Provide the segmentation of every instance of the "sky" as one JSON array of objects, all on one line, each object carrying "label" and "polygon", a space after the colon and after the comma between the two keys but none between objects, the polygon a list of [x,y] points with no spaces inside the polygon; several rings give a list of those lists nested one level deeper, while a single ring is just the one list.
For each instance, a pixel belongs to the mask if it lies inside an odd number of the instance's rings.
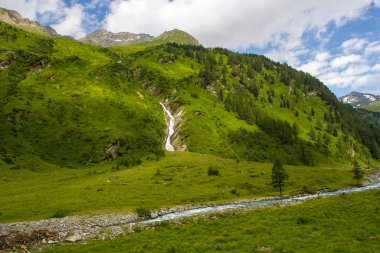
[{"label": "sky", "polygon": [[224,47],[236,52],[262,54],[273,60],[286,63],[295,68],[314,75],[326,84],[339,97],[353,91],[367,92],[380,94],[380,0],[222,0],[25,0],[0,0],[0,7],[16,10],[23,16],[45,25],[50,25],[60,34],[80,38],[97,29],[102,28],[115,32],[147,33],[156,36],[165,31],[177,28],[192,34],[206,47]]}]

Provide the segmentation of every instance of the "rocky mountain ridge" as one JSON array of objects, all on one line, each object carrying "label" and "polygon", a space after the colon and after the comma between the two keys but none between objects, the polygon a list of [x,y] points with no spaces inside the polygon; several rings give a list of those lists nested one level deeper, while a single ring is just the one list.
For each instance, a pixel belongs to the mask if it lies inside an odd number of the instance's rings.
[{"label": "rocky mountain ridge", "polygon": [[[201,44],[194,37],[187,33],[178,29],[174,29],[170,31],[166,31],[157,37],[143,33],[135,34],[137,33],[123,32],[114,33],[103,29],[99,29],[77,40],[80,42],[104,47],[117,46],[122,46],[134,43],[148,42],[152,42],[153,45],[174,42],[178,44],[199,45]],[[33,33],[46,35],[50,37],[62,37],[54,29],[49,26],[44,26],[34,21],[22,17],[17,11],[4,9],[0,7],[0,21],[1,21]]]},{"label": "rocky mountain ridge", "polygon": [[121,46],[128,45],[133,43],[148,42],[152,42],[152,44],[161,44],[173,42],[180,44],[197,45],[201,45],[194,37],[187,33],[178,29],[174,29],[170,31],[166,31],[160,35],[156,37],[148,34],[142,33],[138,34],[127,32],[123,32],[115,33],[108,31],[104,29],[100,29],[78,40],[83,43],[96,45],[104,47],[115,46]]},{"label": "rocky mountain ridge", "polygon": [[144,33],[136,34],[127,32],[113,33],[108,31],[104,29],[99,29],[78,40],[79,41],[84,43],[91,44],[104,47],[126,45],[133,43],[140,42],[153,41],[154,37],[148,34],[142,34]]},{"label": "rocky mountain ridge", "polygon": [[54,29],[49,26],[44,26],[38,23],[39,22],[32,21],[26,18],[24,18],[16,11],[12,10],[8,10],[0,7],[0,21],[13,25],[30,32],[38,33],[42,33],[50,37],[58,37],[60,36]]},{"label": "rocky mountain ridge", "polygon": [[354,107],[361,107],[369,104],[376,101],[380,100],[380,95],[376,95],[368,93],[362,93],[354,91],[344,96],[339,98],[343,103],[352,105]]}]

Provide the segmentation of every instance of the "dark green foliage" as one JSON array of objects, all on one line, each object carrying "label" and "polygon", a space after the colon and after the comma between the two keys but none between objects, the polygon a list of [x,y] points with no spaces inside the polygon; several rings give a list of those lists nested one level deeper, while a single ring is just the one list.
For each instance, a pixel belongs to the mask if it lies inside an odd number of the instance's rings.
[{"label": "dark green foliage", "polygon": [[59,209],[49,218],[61,218],[65,217],[69,214],[69,210],[63,209]]},{"label": "dark green foliage", "polygon": [[352,165],[353,167],[352,173],[354,174],[352,178],[356,180],[357,185],[359,185],[359,181],[363,178],[364,174],[364,173],[359,164],[357,160],[354,160]]},{"label": "dark green foliage", "polygon": [[209,176],[219,176],[220,174],[220,168],[216,166],[211,166],[209,167],[207,172]]},{"label": "dark green foliage", "polygon": [[20,170],[21,168],[21,166],[20,165],[16,165],[12,167],[9,168],[12,170]]},{"label": "dark green foliage", "polygon": [[150,215],[151,211],[148,209],[144,207],[139,207],[135,209],[135,213],[140,217],[148,217]]},{"label": "dark green foliage", "polygon": [[278,189],[281,196],[282,196],[282,190],[286,184],[287,181],[289,177],[281,161],[282,160],[276,159],[273,165],[272,170],[272,176],[271,174],[272,181],[271,183],[273,187]]}]

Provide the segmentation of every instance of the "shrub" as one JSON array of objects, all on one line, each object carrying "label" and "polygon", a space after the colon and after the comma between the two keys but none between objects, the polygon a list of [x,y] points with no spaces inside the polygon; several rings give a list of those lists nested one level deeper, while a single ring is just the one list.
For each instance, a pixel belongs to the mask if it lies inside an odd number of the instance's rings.
[{"label": "shrub", "polygon": [[8,164],[14,164],[15,162],[13,158],[8,156],[4,156],[3,158],[4,162],[6,162]]},{"label": "shrub", "polygon": [[192,93],[191,92],[191,97],[196,98],[196,99],[199,98],[198,94]]},{"label": "shrub", "polygon": [[62,218],[68,215],[69,213],[69,211],[64,209],[59,209],[49,218]]},{"label": "shrub", "polygon": [[305,225],[312,222],[312,220],[310,218],[306,217],[299,217],[297,220],[297,224],[301,225]]},{"label": "shrub", "polygon": [[122,158],[118,163],[118,165],[122,165],[128,167],[134,166],[136,165],[140,165],[142,162],[140,157],[132,156],[126,156]]},{"label": "shrub", "polygon": [[135,209],[135,213],[140,217],[145,217],[149,216],[151,212],[150,211],[149,209],[143,207],[139,207]]},{"label": "shrub", "polygon": [[21,168],[21,166],[20,165],[16,165],[12,167],[9,168],[12,170],[20,170]]},{"label": "shrub", "polygon": [[220,175],[219,168],[218,166],[210,166],[208,169],[208,175],[211,176],[218,176]]}]

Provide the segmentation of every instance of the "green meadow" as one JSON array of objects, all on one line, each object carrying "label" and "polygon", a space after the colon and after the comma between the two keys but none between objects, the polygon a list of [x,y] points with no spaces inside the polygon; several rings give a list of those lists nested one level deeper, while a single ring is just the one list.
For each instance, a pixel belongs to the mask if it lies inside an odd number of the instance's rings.
[{"label": "green meadow", "polygon": [[190,218],[183,221],[181,225],[173,222],[165,222],[153,230],[138,232],[119,237],[113,240],[97,241],[91,241],[83,244],[59,246],[44,252],[79,252],[187,252],[255,252],[260,253],[291,252],[318,253],[322,252],[367,253],[379,252],[380,240],[380,190],[372,191],[312,200],[300,204],[283,207],[265,208],[242,212],[235,211],[222,214],[212,214],[196,219]]},{"label": "green meadow", "polygon": [[[44,163],[32,157],[25,157],[19,161],[19,166],[3,166],[0,172],[0,203],[0,222],[33,220],[54,217],[59,213],[66,215],[111,213],[116,212],[134,212],[136,208],[143,208],[153,210],[163,207],[178,205],[205,204],[264,196],[273,196],[279,194],[271,185],[271,170],[272,164],[250,162],[221,158],[216,156],[186,152],[167,152],[165,157],[157,161],[145,160],[140,165],[128,168],[115,162],[94,166],[75,168],[66,168]],[[331,167],[286,166],[290,178],[284,192],[285,196],[321,190],[331,190],[355,185],[356,181],[352,179],[351,168]],[[219,176],[214,176],[207,175],[210,167],[219,169]]]}]

